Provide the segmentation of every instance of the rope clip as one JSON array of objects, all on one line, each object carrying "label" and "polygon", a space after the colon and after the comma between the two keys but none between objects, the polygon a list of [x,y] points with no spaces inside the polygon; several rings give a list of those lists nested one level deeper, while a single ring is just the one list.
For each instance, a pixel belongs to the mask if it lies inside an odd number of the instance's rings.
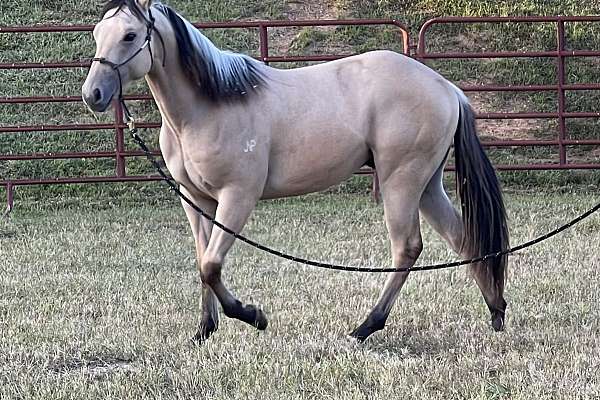
[{"label": "rope clip", "polygon": [[135,120],[132,118],[128,118],[127,125],[129,129],[130,133],[134,134],[138,132],[137,131]]}]

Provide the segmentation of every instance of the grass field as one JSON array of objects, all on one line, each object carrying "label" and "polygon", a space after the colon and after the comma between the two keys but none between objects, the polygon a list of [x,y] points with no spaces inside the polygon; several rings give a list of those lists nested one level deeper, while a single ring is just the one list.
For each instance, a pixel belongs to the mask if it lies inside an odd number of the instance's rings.
[{"label": "grass field", "polygon": [[[274,259],[238,243],[228,258],[225,275],[228,284],[241,299],[262,305],[271,322],[263,334],[242,323],[222,317],[220,329],[203,347],[195,347],[189,341],[198,323],[199,279],[194,263],[193,244],[183,212],[175,202],[138,204],[100,202],[88,205],[78,202],[21,204],[11,219],[0,224],[0,399],[138,399],[143,398],[262,399],[375,399],[390,398],[437,399],[591,399],[600,397],[600,359],[599,264],[600,220],[597,215],[560,236],[510,258],[507,294],[509,305],[506,332],[493,334],[481,296],[465,269],[412,274],[384,330],[359,346],[344,336],[359,323],[375,300],[384,276],[317,271]],[[389,254],[381,208],[364,195],[335,193],[261,203],[245,231],[253,238],[293,253],[341,263],[389,265]],[[513,243],[519,243],[552,228],[596,203],[596,194],[537,192],[507,194]],[[420,263],[437,262],[455,258],[424,223],[425,250]]]}]

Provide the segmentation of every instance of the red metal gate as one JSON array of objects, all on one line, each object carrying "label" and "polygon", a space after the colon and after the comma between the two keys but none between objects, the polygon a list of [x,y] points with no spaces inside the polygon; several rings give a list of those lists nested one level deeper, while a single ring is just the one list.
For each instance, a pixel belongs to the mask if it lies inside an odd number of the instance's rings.
[{"label": "red metal gate", "polygon": [[[567,95],[568,91],[600,90],[600,83],[578,82],[572,83],[567,81],[567,70],[565,60],[576,57],[599,57],[599,49],[576,50],[568,49],[564,25],[574,23],[596,23],[600,21],[600,17],[522,17],[508,18],[494,17],[474,18],[453,17],[431,19],[420,30],[415,57],[424,62],[430,60],[485,59],[507,59],[540,58],[556,60],[556,82],[552,84],[527,84],[519,85],[505,84],[460,85],[464,91],[472,93],[501,92],[540,92],[557,93],[556,112],[488,112],[479,114],[478,118],[485,120],[530,119],[556,120],[558,127],[555,138],[539,140],[535,138],[492,140],[484,140],[485,145],[496,148],[550,147],[558,149],[558,159],[539,163],[496,164],[497,168],[510,170],[573,169],[600,169],[600,162],[580,162],[569,160],[567,148],[578,146],[600,146],[600,140],[570,138],[567,123],[569,119],[600,118],[600,112],[567,111]],[[114,175],[104,176],[91,176],[13,179],[6,177],[0,178],[0,185],[6,188],[9,209],[13,206],[13,187],[21,185],[108,182],[146,181],[159,179],[154,175],[129,175],[127,169],[127,159],[143,156],[139,151],[126,150],[124,132],[126,126],[123,122],[118,104],[112,122],[99,124],[77,124],[14,126],[0,126],[0,133],[53,132],[114,130],[114,150],[102,151],[20,154],[0,154],[0,161],[24,160],[89,159],[111,159],[115,161]],[[550,23],[556,25],[556,49],[543,51],[460,51],[430,51],[427,42],[431,29],[444,24],[533,24]],[[344,57],[351,54],[342,54],[307,56],[292,56],[270,55],[269,29],[285,27],[328,26],[389,26],[395,29],[402,44],[401,49],[408,55],[411,49],[408,29],[396,20],[373,20],[272,21],[217,23],[196,24],[202,29],[233,28],[258,31],[258,58],[267,63],[273,62],[284,63],[307,61],[326,61]],[[6,62],[0,63],[0,70],[15,70],[85,68],[89,62]],[[76,26],[0,27],[0,34],[34,34],[39,33],[90,32],[93,26]],[[24,97],[0,97],[0,104],[61,103],[81,102],[79,95],[63,96],[40,95]],[[151,97],[145,94],[126,96],[130,100],[150,101]],[[153,121],[146,121],[138,124],[142,128],[158,128],[160,123]],[[373,173],[364,170],[359,173]]]},{"label": "red metal gate", "polygon": [[[580,82],[571,83],[567,81],[566,59],[578,57],[600,57],[600,49],[568,49],[565,25],[577,23],[600,23],[600,16],[583,16],[563,17],[453,17],[437,18],[427,21],[420,30],[416,58],[424,62],[428,60],[477,59],[508,59],[539,58],[554,59],[556,63],[556,83],[541,85],[537,84],[507,85],[488,84],[476,85],[462,85],[461,89],[468,93],[503,92],[553,92],[557,93],[556,111],[552,112],[488,112],[479,114],[477,119],[494,120],[537,119],[556,120],[558,128],[554,138],[544,140],[528,139],[512,139],[483,141],[484,145],[491,147],[524,147],[549,146],[558,148],[558,158],[549,162],[503,165],[496,165],[497,169],[512,170],[551,170],[574,169],[600,169],[600,160],[593,162],[570,161],[567,155],[567,148],[581,146],[600,146],[600,138],[592,139],[576,139],[569,136],[567,125],[568,119],[600,119],[600,112],[567,112],[566,95],[568,91],[583,91],[600,90],[600,83]],[[556,46],[554,50],[540,51],[496,51],[460,52],[452,51],[432,52],[428,50],[427,37],[430,30],[436,26],[454,24],[537,24],[550,23],[555,25],[556,33]]]},{"label": "red metal gate", "polygon": [[[139,151],[126,150],[124,134],[126,126],[123,120],[121,106],[115,102],[113,123],[95,124],[71,124],[16,126],[0,126],[0,135],[4,133],[89,131],[113,129],[115,133],[114,151],[74,152],[23,154],[0,154],[0,161],[23,160],[92,159],[115,159],[115,170],[114,175],[69,177],[13,179],[4,177],[0,179],[0,185],[6,188],[7,194],[8,212],[12,208],[14,200],[14,190],[15,186],[53,184],[147,181],[160,179],[157,175],[128,175],[127,170],[127,159],[144,155]],[[318,20],[296,21],[272,21],[205,23],[195,24],[202,29],[217,29],[217,28],[258,30],[258,58],[266,63],[283,63],[328,61],[346,57],[353,54],[340,54],[301,56],[270,55],[269,28],[295,27],[354,26],[387,26],[396,30],[404,52],[408,53],[409,40],[408,29],[398,21],[386,19],[371,19],[369,20]],[[0,63],[0,70],[63,69],[89,67],[89,61],[74,61],[72,62],[6,62]],[[89,32],[93,30],[93,25],[75,26],[0,27],[0,34],[24,34],[78,32]],[[0,104],[64,103],[81,102],[80,95],[61,96],[0,97]],[[152,121],[145,121],[137,124],[138,128],[160,128],[160,123]],[[135,100],[150,101],[152,96],[145,94],[125,96],[126,100]],[[361,169],[357,174],[375,174],[372,169]],[[159,151],[155,150],[154,155],[160,155]]]}]

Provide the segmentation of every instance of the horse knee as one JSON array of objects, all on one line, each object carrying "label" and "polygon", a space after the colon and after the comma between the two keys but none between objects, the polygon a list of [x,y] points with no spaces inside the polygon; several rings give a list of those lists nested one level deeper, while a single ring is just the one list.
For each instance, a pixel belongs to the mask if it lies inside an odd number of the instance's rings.
[{"label": "horse knee", "polygon": [[409,261],[413,262],[417,260],[423,250],[423,244],[420,238],[418,240],[414,240],[408,241],[398,253],[397,256],[399,261],[404,262]]},{"label": "horse knee", "polygon": [[200,274],[202,282],[207,285],[210,286],[219,281],[221,277],[221,271],[223,259],[222,257],[217,255],[205,254],[202,258],[200,262]]}]

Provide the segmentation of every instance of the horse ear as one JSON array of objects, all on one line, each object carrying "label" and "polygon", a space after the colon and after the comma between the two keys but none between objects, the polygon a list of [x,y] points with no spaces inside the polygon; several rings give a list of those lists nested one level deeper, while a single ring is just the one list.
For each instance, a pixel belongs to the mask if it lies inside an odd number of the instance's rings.
[{"label": "horse ear", "polygon": [[153,0],[137,0],[138,3],[142,9],[147,10],[152,6]]}]

